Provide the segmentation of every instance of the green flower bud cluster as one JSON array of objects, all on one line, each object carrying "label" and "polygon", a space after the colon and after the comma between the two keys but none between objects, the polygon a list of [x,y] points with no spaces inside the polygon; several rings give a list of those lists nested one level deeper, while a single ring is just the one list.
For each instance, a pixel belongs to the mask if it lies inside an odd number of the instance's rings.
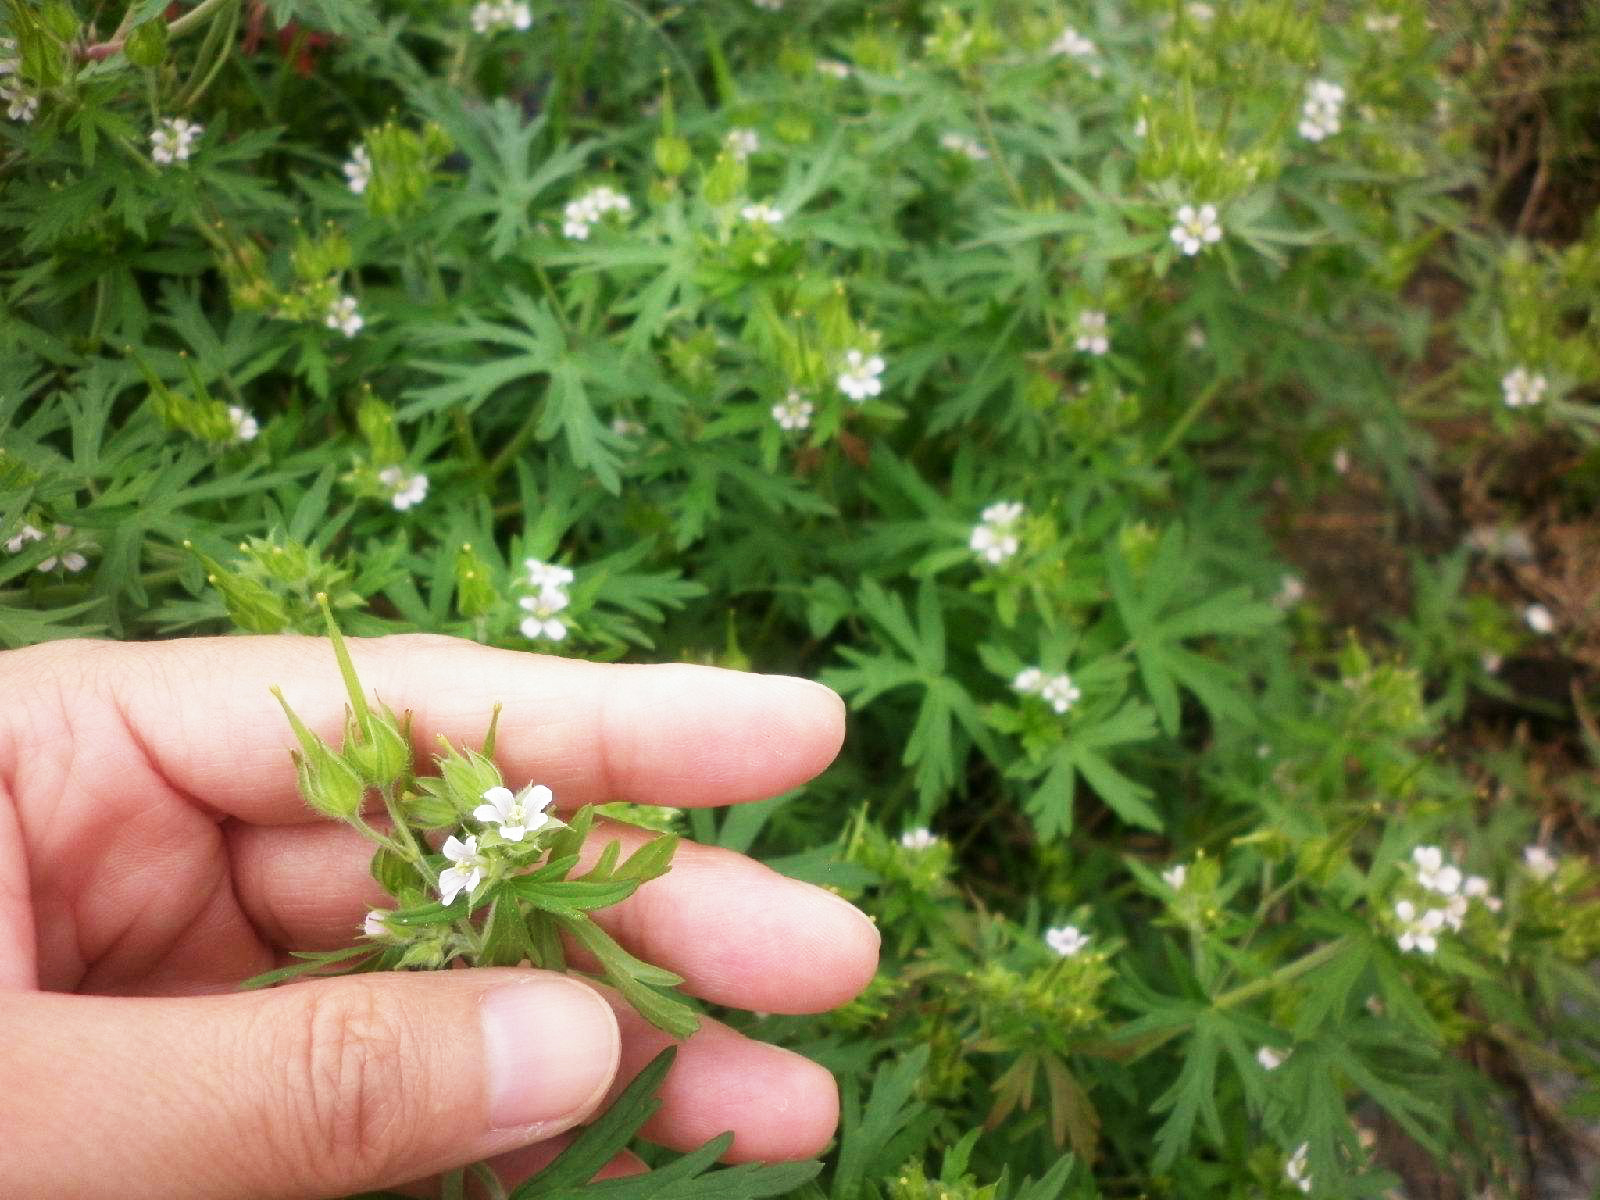
[{"label": "green flower bud cluster", "polygon": [[358,607],[363,598],[353,589],[351,572],[304,543],[275,534],[269,538],[252,537],[236,546],[240,556],[227,566],[187,542],[183,544],[205,571],[205,581],[220,594],[229,616],[237,627],[253,633],[317,632],[324,624],[317,596],[326,594],[333,609]]},{"label": "green flower bud cluster", "polygon": [[363,142],[371,162],[371,177],[363,193],[369,212],[376,216],[402,218],[418,211],[440,165],[455,147],[449,136],[437,123],[428,122],[419,133],[391,121],[366,132]]}]

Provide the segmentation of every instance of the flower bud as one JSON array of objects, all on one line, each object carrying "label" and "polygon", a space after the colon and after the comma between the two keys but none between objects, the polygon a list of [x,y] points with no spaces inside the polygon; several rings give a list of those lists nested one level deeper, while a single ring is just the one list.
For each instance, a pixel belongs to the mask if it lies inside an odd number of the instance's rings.
[{"label": "flower bud", "polygon": [[688,141],[680,135],[663,135],[655,139],[653,150],[654,159],[658,169],[665,175],[674,177],[685,173],[692,160],[692,154]]},{"label": "flower bud", "polygon": [[347,710],[346,733],[343,754],[345,761],[371,786],[380,788],[394,783],[410,769],[411,753],[406,721],[401,721],[385,704],[380,712],[368,709],[365,721],[360,721]]},{"label": "flower bud", "polygon": [[166,57],[168,30],[164,19],[155,17],[140,24],[131,31],[124,44],[124,52],[128,60],[136,66],[151,68],[159,66]]},{"label": "flower bud", "polygon": [[361,811],[366,789],[360,777],[321,739],[309,730],[287,703],[280,690],[274,687],[272,692],[288,718],[302,752],[291,752],[294,759],[300,793],[308,805],[316,811],[339,820],[349,820]]},{"label": "flower bud", "polygon": [[704,194],[708,203],[718,207],[730,204],[743,195],[748,179],[748,171],[745,163],[727,151],[722,151],[705,177]]}]

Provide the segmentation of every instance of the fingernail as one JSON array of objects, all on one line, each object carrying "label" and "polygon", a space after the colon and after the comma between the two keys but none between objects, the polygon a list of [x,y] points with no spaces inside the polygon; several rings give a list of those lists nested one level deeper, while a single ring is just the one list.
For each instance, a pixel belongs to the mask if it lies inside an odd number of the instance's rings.
[{"label": "fingernail", "polygon": [[554,976],[533,976],[524,982],[498,988],[484,995],[481,1005],[491,1128],[498,1130],[540,1125],[552,1133],[584,1119],[600,1101],[615,1074],[620,1054],[618,1027],[610,1008],[595,992],[574,981]]},{"label": "fingernail", "polygon": [[849,912],[858,924],[870,930],[875,942],[881,944],[881,932],[875,922],[864,912],[842,896],[818,885],[802,884],[810,892],[815,895],[821,895]]}]

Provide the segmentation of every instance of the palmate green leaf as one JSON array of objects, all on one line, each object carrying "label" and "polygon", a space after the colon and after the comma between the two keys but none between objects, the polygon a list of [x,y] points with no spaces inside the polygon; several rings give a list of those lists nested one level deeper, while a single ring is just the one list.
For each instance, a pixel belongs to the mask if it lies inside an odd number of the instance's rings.
[{"label": "palmate green leaf", "polygon": [[931,1115],[926,1104],[914,1097],[919,1082],[928,1065],[929,1048],[921,1044],[892,1063],[882,1063],[877,1067],[866,1106],[862,1108],[858,1085],[854,1077],[846,1078],[841,1096],[840,1145],[830,1193],[831,1200],[858,1200],[865,1195],[866,1179],[894,1170],[904,1160],[902,1135],[915,1131]]},{"label": "palmate green leaf", "polygon": [[1062,744],[1054,751],[1042,780],[1027,802],[1028,811],[1042,837],[1062,837],[1072,832],[1077,779],[1080,774],[1110,808],[1131,825],[1153,830],[1163,829],[1162,817],[1148,804],[1154,790],[1134,780],[1113,765],[1106,752],[1148,740],[1157,734],[1153,709],[1139,701],[1128,700],[1099,720],[1086,716],[1070,728]]}]

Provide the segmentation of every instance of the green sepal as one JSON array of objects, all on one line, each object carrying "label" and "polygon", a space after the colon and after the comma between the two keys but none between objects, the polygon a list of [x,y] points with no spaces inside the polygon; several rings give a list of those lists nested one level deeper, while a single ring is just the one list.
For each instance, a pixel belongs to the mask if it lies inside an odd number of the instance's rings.
[{"label": "green sepal", "polygon": [[447,752],[434,756],[443,785],[443,791],[433,793],[441,800],[451,803],[461,819],[465,819],[482,801],[483,794],[493,787],[504,786],[501,774],[490,758],[470,749],[458,750],[441,738]]},{"label": "green sepal", "polygon": [[438,777],[426,777],[416,780],[417,791],[407,791],[401,797],[399,803],[402,812],[410,823],[424,829],[436,829],[451,828],[461,824],[466,815],[454,801],[452,792],[444,780]]},{"label": "green sepal", "polygon": [[413,865],[400,855],[387,848],[380,848],[373,856],[370,866],[371,876],[392,896],[400,896],[404,891],[414,890],[426,882]]}]

